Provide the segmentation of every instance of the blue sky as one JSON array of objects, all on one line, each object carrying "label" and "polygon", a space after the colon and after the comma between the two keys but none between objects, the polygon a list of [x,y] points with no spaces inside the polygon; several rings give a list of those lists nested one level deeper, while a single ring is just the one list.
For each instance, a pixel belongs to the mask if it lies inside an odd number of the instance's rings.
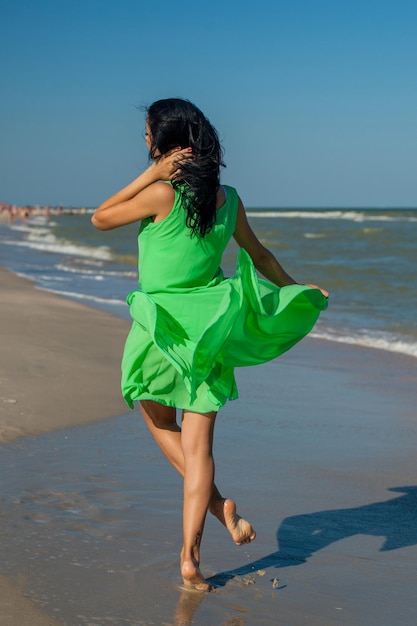
[{"label": "blue sky", "polygon": [[125,0],[0,0],[1,43],[0,154],[0,200],[21,204],[30,203],[94,206],[136,176],[148,164],[143,139],[144,114],[139,108],[163,97],[185,97],[196,103],[216,126],[224,145],[227,168],[223,173],[223,182],[236,186],[247,207],[417,207],[417,36],[417,3],[413,0],[378,1],[364,0],[262,0],[248,4],[226,0],[167,2]]}]

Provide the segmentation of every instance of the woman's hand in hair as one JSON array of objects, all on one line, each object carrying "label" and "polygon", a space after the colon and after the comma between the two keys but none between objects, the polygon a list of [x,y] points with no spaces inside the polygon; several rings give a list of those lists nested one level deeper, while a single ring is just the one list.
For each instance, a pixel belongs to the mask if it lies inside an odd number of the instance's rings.
[{"label": "woman's hand in hair", "polygon": [[159,157],[141,174],[133,181],[103,202],[97,209],[92,218],[93,225],[100,230],[109,230],[141,220],[147,217],[153,217],[156,221],[167,216],[172,207],[174,199],[174,193],[171,187],[160,182],[174,179],[181,172],[180,163],[194,157],[189,149],[176,148]]},{"label": "woman's hand in hair", "polygon": [[180,174],[181,170],[179,166],[186,160],[194,158],[190,148],[182,149],[178,147],[156,158],[151,167],[154,171],[154,174],[157,180],[173,180]]}]

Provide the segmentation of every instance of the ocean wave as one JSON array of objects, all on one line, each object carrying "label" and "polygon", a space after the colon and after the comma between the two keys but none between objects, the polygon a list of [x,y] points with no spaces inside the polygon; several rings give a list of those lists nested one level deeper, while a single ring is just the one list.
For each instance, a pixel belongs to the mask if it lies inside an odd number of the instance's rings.
[{"label": "ocean wave", "polygon": [[9,245],[22,247],[56,254],[74,256],[79,256],[108,261],[113,259],[110,247],[104,246],[100,246],[94,247],[78,245],[73,243],[68,243],[58,240],[53,235],[49,235],[39,240],[31,238],[24,241],[8,240],[4,240],[1,242]]},{"label": "ocean wave", "polygon": [[101,279],[97,277],[111,276],[118,277],[133,278],[137,278],[137,271],[122,271],[89,269],[85,268],[73,267],[67,266],[63,264],[56,265],[56,269],[65,272],[70,273],[90,276],[94,277],[95,276],[99,279]]},{"label": "ocean wave", "polygon": [[314,239],[325,238],[328,236],[324,233],[304,233],[304,235],[303,236],[308,239]]},{"label": "ocean wave", "polygon": [[78,292],[66,291],[54,289],[37,285],[36,284],[36,288],[40,290],[56,294],[57,295],[67,297],[71,299],[87,301],[109,305],[119,306],[122,305],[127,305],[125,300],[110,298],[105,298],[89,294],[85,294]]},{"label": "ocean wave", "polygon": [[27,223],[11,223],[13,224],[8,224],[8,227],[10,231],[21,232],[32,232],[34,229],[34,227]]},{"label": "ocean wave", "polygon": [[388,333],[384,334],[376,334],[371,332],[367,333],[365,331],[360,334],[353,334],[329,330],[324,331],[317,329],[310,333],[310,336],[319,339],[327,340],[342,343],[398,353],[417,358],[417,342],[412,342],[406,341]]},{"label": "ocean wave", "polygon": [[[41,274],[37,276],[36,280],[41,283],[43,282],[45,283],[54,282],[71,283],[73,280],[71,276],[53,275]],[[81,275],[79,276],[80,280],[85,280],[96,281],[100,282],[105,280],[104,276],[100,274],[94,273],[95,274]]]},{"label": "ocean wave", "polygon": [[71,278],[63,276],[55,275],[44,274],[40,274],[36,276],[36,280],[40,282],[44,281],[45,282],[64,282],[68,283],[71,282]]},{"label": "ocean wave", "polygon": [[309,219],[346,220],[357,222],[417,222],[417,216],[406,215],[380,214],[382,213],[375,214],[371,211],[335,210],[312,211],[306,210],[282,210],[260,211],[248,210],[246,214],[250,217],[261,218],[296,218]]}]

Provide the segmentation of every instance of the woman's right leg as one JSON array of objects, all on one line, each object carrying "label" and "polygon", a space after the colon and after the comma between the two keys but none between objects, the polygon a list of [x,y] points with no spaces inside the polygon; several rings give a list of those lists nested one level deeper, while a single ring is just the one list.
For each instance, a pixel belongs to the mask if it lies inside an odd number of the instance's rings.
[{"label": "woman's right leg", "polygon": [[203,534],[205,520],[212,493],[214,481],[214,461],[212,453],[213,435],[216,416],[215,412],[203,414],[183,411],[181,442],[184,458],[184,469],[183,534],[183,546],[181,552],[181,572],[185,586],[202,591],[210,591],[211,587],[204,578],[199,570],[200,560],[200,547]]},{"label": "woman's right leg", "polygon": [[[176,408],[168,407],[151,400],[140,401],[141,412],[148,427],[156,442],[168,460],[179,473],[184,478],[184,456],[181,444],[181,429],[176,422]],[[255,539],[256,534],[250,523],[239,516],[236,511],[236,504],[232,500],[223,498],[214,482],[208,510],[227,528],[236,544],[241,545],[249,543]]]}]

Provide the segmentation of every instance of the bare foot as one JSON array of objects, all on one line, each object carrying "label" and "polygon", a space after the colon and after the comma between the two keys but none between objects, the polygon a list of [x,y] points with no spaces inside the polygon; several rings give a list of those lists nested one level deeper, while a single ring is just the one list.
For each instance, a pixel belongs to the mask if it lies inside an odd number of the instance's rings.
[{"label": "bare foot", "polygon": [[212,590],[212,586],[205,580],[200,571],[198,566],[191,560],[181,560],[181,573],[183,578],[184,586],[188,589],[192,590],[208,592]]},{"label": "bare foot", "polygon": [[236,511],[236,505],[234,501],[230,499],[221,499],[216,502],[215,506],[211,507],[211,512],[218,518],[220,522],[224,524],[230,533],[234,542],[238,545],[248,544],[256,538],[256,533],[249,522],[239,516]]}]

